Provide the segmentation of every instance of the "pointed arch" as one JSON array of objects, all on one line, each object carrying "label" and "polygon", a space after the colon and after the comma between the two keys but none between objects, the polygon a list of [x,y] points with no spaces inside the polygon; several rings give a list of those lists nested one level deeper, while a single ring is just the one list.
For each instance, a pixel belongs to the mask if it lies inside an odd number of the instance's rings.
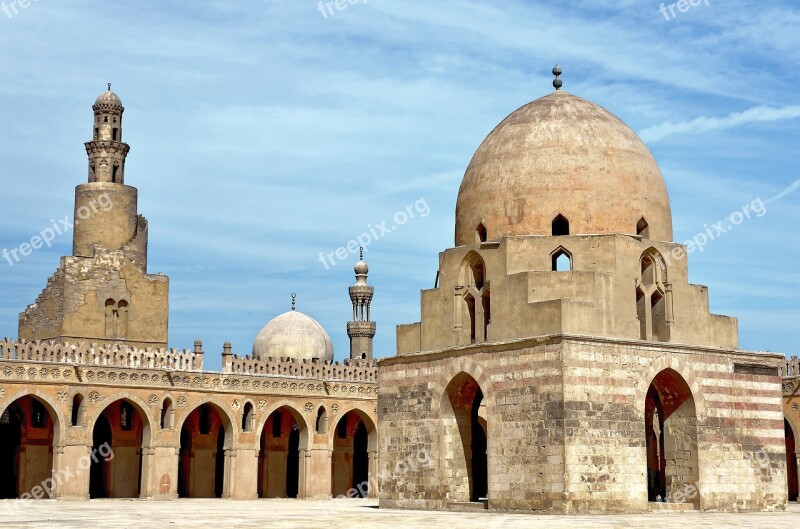
[{"label": "pointed arch", "polygon": [[328,414],[325,406],[321,405],[318,409],[315,421],[315,432],[318,434],[327,434],[328,430]]},{"label": "pointed arch", "polygon": [[231,496],[233,487],[230,479],[232,462],[230,457],[237,438],[237,422],[224,405],[215,398],[206,398],[196,403],[180,420],[180,445],[178,463],[178,492],[180,497],[208,497],[227,498]]},{"label": "pointed arch", "polygon": [[370,490],[369,473],[374,472],[377,461],[377,431],[375,422],[369,414],[355,405],[349,409],[342,409],[336,419],[336,423],[333,429],[334,435],[329,436],[329,446],[332,454],[331,465],[331,494],[335,497],[374,497],[377,491]]},{"label": "pointed arch", "polygon": [[639,261],[639,272],[636,281],[636,302],[640,331],[640,339],[645,340],[666,342],[670,341],[671,327],[674,322],[672,299],[672,287],[668,279],[668,269],[665,261],[660,252],[651,246],[641,254]]},{"label": "pointed arch", "polygon": [[266,410],[257,430],[260,448],[258,457],[257,486],[258,496],[269,498],[303,498],[306,494],[306,468],[304,455],[309,447],[311,432],[307,419],[296,407],[296,403],[287,400],[283,400],[273,404]]},{"label": "pointed arch", "polygon": [[560,246],[551,253],[551,263],[553,272],[569,272],[573,270],[573,258],[572,253],[562,246]]},{"label": "pointed arch", "polygon": [[454,292],[455,298],[454,325],[458,338],[459,344],[470,344],[488,340],[489,316],[485,310],[490,307],[490,299],[489,282],[486,276],[486,264],[481,255],[475,251],[470,251],[465,256],[460,267],[458,282]]},{"label": "pointed arch", "polygon": [[570,224],[568,219],[563,215],[559,213],[552,221],[552,236],[566,236],[570,235]]},{"label": "pointed arch", "polygon": [[150,408],[139,399],[131,396],[115,395],[104,400],[92,421],[92,451],[103,456],[92,460],[90,470],[90,497],[127,498],[135,498],[146,494],[146,462],[144,455],[151,442],[152,421],[148,412]]},{"label": "pointed arch", "polygon": [[487,241],[488,235],[487,229],[484,223],[480,222],[476,229],[476,235],[477,243],[479,244]]},{"label": "pointed arch", "polygon": [[483,258],[477,251],[470,251],[465,256],[460,267],[459,280],[459,285],[467,287],[473,287],[480,292],[487,280],[486,275],[486,266]]},{"label": "pointed arch", "polygon": [[[445,487],[448,500],[458,502],[471,502],[488,501],[488,440],[489,428],[488,421],[481,421],[480,416],[486,417],[483,391],[475,378],[462,371],[455,376],[447,385],[442,395],[439,419],[440,425],[440,435],[439,439],[441,475],[446,477]],[[483,406],[484,412],[480,413]]]},{"label": "pointed arch", "polygon": [[666,368],[658,373],[649,385],[645,400],[644,419],[648,501],[653,502],[667,501],[693,504],[695,509],[699,509],[701,503],[700,476],[697,409],[692,391],[685,379],[678,372],[671,368]]},{"label": "pointed arch", "polygon": [[251,432],[255,429],[256,421],[255,413],[253,403],[249,401],[245,401],[242,412],[242,416],[241,425],[243,432]]},{"label": "pointed arch", "polygon": [[641,217],[636,226],[636,234],[644,239],[649,239],[649,225],[645,217]]},{"label": "pointed arch", "polygon": [[[25,498],[41,499],[49,496],[50,490],[42,492],[41,483],[53,477],[53,458],[60,431],[65,430],[66,426],[62,429],[63,419],[52,402],[40,396],[35,392],[26,391],[10,397],[2,407],[0,415],[0,461],[3,471],[0,475],[0,499]],[[53,492],[56,496],[58,485],[56,482]]]},{"label": "pointed arch", "polygon": [[784,413],[784,422],[785,444],[787,470],[788,498],[789,501],[797,501],[799,496],[800,488],[798,482],[798,462],[797,458],[798,450],[798,441],[800,441],[800,432],[793,423],[788,414]]}]

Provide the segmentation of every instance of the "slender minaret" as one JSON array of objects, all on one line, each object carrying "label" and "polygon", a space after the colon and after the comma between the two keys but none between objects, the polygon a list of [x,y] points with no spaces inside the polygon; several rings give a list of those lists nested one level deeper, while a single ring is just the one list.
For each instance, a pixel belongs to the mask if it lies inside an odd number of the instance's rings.
[{"label": "slender minaret", "polygon": [[350,358],[354,360],[366,360],[371,362],[373,358],[373,339],[376,333],[376,323],[370,319],[370,307],[374,292],[374,287],[367,285],[368,266],[363,259],[363,248],[360,248],[360,259],[354,267],[356,283],[348,289],[353,308],[353,321],[348,322],[347,331],[350,338]]},{"label": "slender minaret", "polygon": [[108,89],[99,96],[93,106],[93,139],[85,144],[88,160],[88,182],[76,187],[75,200],[75,224],[73,236],[73,256],[93,257],[98,249],[114,251],[123,250],[142,271],[146,270],[147,226],[145,219],[137,214],[138,194],[136,188],[125,185],[125,163],[130,147],[122,141],[122,121],[124,108],[120,99],[111,89],[110,83]]},{"label": "slender minaret", "polygon": [[130,148],[122,139],[123,104],[108,84],[108,89],[99,95],[93,104],[92,137],[85,145],[88,161],[88,178],[75,187],[75,206],[72,255],[63,257],[58,268],[34,303],[28,306],[19,319],[19,337],[25,340],[50,340],[66,343],[124,344],[139,348],[166,348],[168,339],[169,282],[167,276],[147,274],[148,221],[138,213],[138,190],[125,183],[126,159]]}]

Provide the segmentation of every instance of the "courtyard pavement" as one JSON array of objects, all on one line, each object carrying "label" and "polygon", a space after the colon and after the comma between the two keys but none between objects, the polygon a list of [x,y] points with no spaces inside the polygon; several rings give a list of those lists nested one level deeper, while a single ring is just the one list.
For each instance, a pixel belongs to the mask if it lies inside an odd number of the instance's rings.
[{"label": "courtyard pavement", "polygon": [[649,529],[672,528],[744,528],[764,529],[800,527],[800,505],[792,504],[785,513],[738,514],[694,513],[608,516],[549,516],[514,514],[435,512],[378,510],[376,500],[338,500],[326,501],[280,500],[239,501],[219,500],[181,500],[169,502],[153,502],[133,500],[95,500],[88,502],[62,502],[47,500],[22,502],[3,500],[0,504],[0,527],[35,529],[144,529],[212,527],[217,529],[240,528],[296,528],[300,529],[333,528],[404,528],[447,529],[542,528],[553,529],[622,528]]}]

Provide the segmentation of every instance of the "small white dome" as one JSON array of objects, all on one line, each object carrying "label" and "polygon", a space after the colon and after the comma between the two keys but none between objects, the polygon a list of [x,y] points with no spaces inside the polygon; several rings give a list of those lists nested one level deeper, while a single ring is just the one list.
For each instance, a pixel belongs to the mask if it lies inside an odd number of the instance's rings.
[{"label": "small white dome", "polygon": [[298,311],[294,310],[277,316],[266,325],[257,336],[253,346],[253,355],[255,359],[278,358],[291,358],[299,360],[308,359],[319,359],[323,361],[333,361],[333,345],[330,337],[321,324],[310,317]]}]

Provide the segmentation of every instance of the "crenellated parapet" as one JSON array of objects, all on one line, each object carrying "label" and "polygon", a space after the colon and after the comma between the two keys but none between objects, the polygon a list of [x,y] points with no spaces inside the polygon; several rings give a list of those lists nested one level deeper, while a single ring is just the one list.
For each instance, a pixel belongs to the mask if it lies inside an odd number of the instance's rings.
[{"label": "crenellated parapet", "polygon": [[[17,341],[7,338],[0,343],[0,361],[13,361],[19,363],[47,363],[89,367],[94,366],[186,372],[203,372],[204,354],[200,340],[196,341],[193,350],[163,349],[149,348],[139,349],[119,344],[72,344],[53,341]],[[256,359],[250,356],[233,355],[227,346],[223,352],[223,365],[221,374],[263,377],[286,377],[324,382],[353,382],[373,384],[377,383],[377,364],[371,361],[349,360],[342,362],[332,362],[283,358]]]},{"label": "crenellated parapet", "polygon": [[785,378],[790,377],[796,377],[800,376],[800,358],[797,356],[792,356],[791,358],[787,357],[786,360],[782,366],[780,372],[781,376]]},{"label": "crenellated parapet", "polygon": [[223,355],[223,373],[270,376],[284,376],[315,379],[329,381],[364,382],[377,383],[377,364],[373,362],[346,360],[342,363],[310,360],[298,360],[290,358],[273,358],[255,359],[250,356],[228,355]]},{"label": "crenellated parapet", "polygon": [[15,341],[8,338],[0,342],[1,360],[13,360],[21,362],[35,362],[134,368],[163,369],[174,371],[203,371],[203,352],[196,346],[194,351],[171,349],[132,348],[124,345],[88,344],[80,343],[76,345],[52,341]]}]

